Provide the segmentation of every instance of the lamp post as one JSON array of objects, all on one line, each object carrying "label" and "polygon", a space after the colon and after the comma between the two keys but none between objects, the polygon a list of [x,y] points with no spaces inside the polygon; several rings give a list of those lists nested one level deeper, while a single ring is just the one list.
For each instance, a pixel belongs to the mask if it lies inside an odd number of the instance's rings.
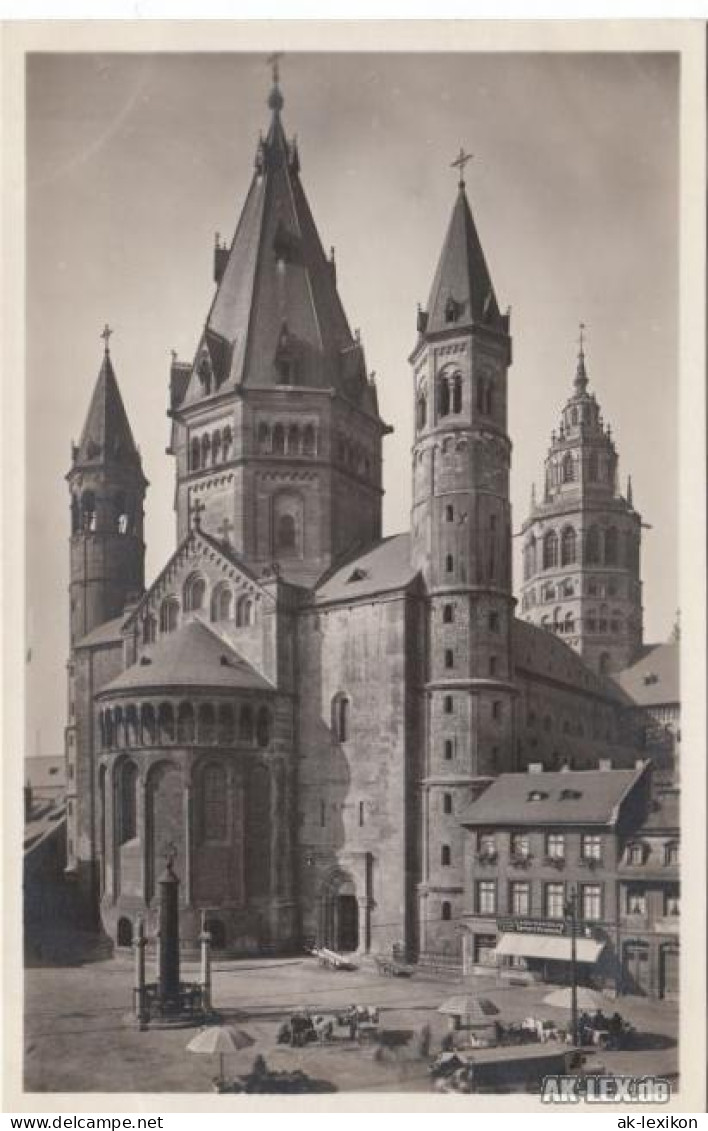
[{"label": "lamp post", "polygon": [[573,886],[570,891],[564,910],[566,919],[570,926],[571,938],[571,1028],[573,1045],[577,1047],[578,1039],[577,977],[577,892]]}]

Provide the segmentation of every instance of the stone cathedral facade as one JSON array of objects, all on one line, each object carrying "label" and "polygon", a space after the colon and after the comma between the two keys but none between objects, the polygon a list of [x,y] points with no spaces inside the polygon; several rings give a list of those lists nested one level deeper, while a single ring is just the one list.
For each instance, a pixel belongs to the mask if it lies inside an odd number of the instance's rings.
[{"label": "stone cathedral facade", "polygon": [[[352,333],[337,291],[334,256],[325,254],[302,186],[298,150],[284,132],[278,82],[270,94],[271,127],[257,146],[253,179],[231,244],[215,246],[215,293],[191,363],[173,358],[168,412],[175,469],[176,548],[157,576],[145,585],[143,507],[147,483],[107,343],[88,416],[67,477],[71,506],[71,632],[66,749],[69,790],[69,864],[116,943],[128,943],[138,917],[156,928],[156,879],[169,852],[181,881],[181,932],[186,945],[195,939],[204,911],[216,945],[235,955],[316,942],[344,951],[457,952],[467,900],[460,815],[492,777],[536,763],[551,769],[596,767],[601,758],[633,766],[635,755],[624,697],[605,673],[628,664],[641,645],[638,515],[617,490],[614,447],[588,389],[582,356],[573,394],[549,454],[544,495],[524,524],[525,560],[521,618],[512,593],[511,443],[506,422],[511,355],[510,316],[501,311],[461,178],[425,311],[420,310],[410,363],[415,412],[411,530],[382,538],[382,445],[387,432],[358,333]],[[598,627],[605,603],[622,630]],[[540,589],[555,586],[547,624]],[[618,585],[612,597],[589,587]]]}]

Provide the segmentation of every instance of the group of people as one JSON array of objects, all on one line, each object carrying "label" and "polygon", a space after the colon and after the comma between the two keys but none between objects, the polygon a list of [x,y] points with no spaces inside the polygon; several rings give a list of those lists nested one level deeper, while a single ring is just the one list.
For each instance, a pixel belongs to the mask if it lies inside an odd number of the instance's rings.
[{"label": "group of people", "polygon": [[611,1016],[606,1016],[599,1007],[593,1015],[586,1011],[582,1012],[578,1019],[578,1042],[581,1046],[598,1042],[594,1034],[598,1033],[607,1035],[603,1042],[609,1047],[619,1048],[626,1030],[625,1022],[617,1011]]}]

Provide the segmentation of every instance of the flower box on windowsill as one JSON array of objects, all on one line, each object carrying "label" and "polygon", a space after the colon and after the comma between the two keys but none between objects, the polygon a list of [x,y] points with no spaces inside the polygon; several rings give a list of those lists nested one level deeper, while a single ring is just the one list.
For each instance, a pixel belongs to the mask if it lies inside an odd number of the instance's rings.
[{"label": "flower box on windowsill", "polygon": [[512,867],[528,868],[530,865],[532,858],[530,854],[512,854],[510,857],[509,862]]},{"label": "flower box on windowsill", "polygon": [[578,861],[580,867],[586,867],[593,870],[601,866],[602,860],[596,857],[580,857],[579,862]]},{"label": "flower box on windowsill", "polygon": [[476,854],[476,862],[481,865],[492,865],[496,863],[497,859],[497,852],[484,852]]},{"label": "flower box on windowsill", "polygon": [[566,862],[564,857],[560,856],[553,856],[547,855],[544,859],[544,865],[555,868],[560,870],[564,868]]}]

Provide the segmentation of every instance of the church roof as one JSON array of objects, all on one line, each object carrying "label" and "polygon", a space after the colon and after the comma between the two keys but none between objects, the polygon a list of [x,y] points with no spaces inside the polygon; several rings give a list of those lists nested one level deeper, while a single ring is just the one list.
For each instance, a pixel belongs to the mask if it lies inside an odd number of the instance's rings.
[{"label": "church roof", "polygon": [[202,621],[194,619],[173,633],[162,637],[154,644],[144,648],[138,661],[101,689],[101,695],[163,687],[178,688],[202,688],[232,690],[250,689],[270,692],[274,688],[228,643]]},{"label": "church roof", "polygon": [[[490,275],[463,184],[461,182],[428,301],[426,332],[432,332],[451,329],[451,321],[454,326],[476,323],[487,324],[494,330],[505,330]],[[451,304],[455,317],[451,318],[447,312]]]},{"label": "church roof", "polygon": [[461,823],[468,826],[517,825],[521,826],[545,824],[557,826],[583,824],[612,825],[618,820],[620,803],[646,770],[645,765],[634,769],[513,773],[503,774],[493,780],[486,790],[470,804],[461,819]]},{"label": "church roof", "polygon": [[82,648],[121,642],[123,638],[121,630],[127,618],[125,613],[96,627],[75,644],[74,648]]},{"label": "church roof", "polygon": [[195,359],[189,386],[183,390],[181,378],[173,383],[174,408],[231,386],[268,388],[287,383],[322,389],[334,388],[368,412],[378,416],[375,391],[367,378],[363,349],[350,330],[336,286],[334,262],[325,255],[299,176],[300,163],[296,145],[286,138],[281,118],[282,96],[276,84],[268,101],[273,115],[268,135],[258,143],[255,173],[229,250],[217,246],[218,285]]},{"label": "church roof", "polygon": [[90,403],[88,413],[74,459],[74,464],[122,463],[140,467],[140,456],[134,440],[109,353],[106,349]]},{"label": "church roof", "polygon": [[646,646],[640,658],[631,666],[616,674],[614,678],[623,691],[638,705],[643,706],[678,703],[680,699],[679,665],[680,659],[680,649],[678,641]]},{"label": "church roof", "polygon": [[364,553],[347,559],[346,563],[328,572],[316,587],[314,599],[317,604],[335,601],[347,601],[407,587],[417,575],[417,570],[411,565],[409,533],[400,533],[386,538]]}]

